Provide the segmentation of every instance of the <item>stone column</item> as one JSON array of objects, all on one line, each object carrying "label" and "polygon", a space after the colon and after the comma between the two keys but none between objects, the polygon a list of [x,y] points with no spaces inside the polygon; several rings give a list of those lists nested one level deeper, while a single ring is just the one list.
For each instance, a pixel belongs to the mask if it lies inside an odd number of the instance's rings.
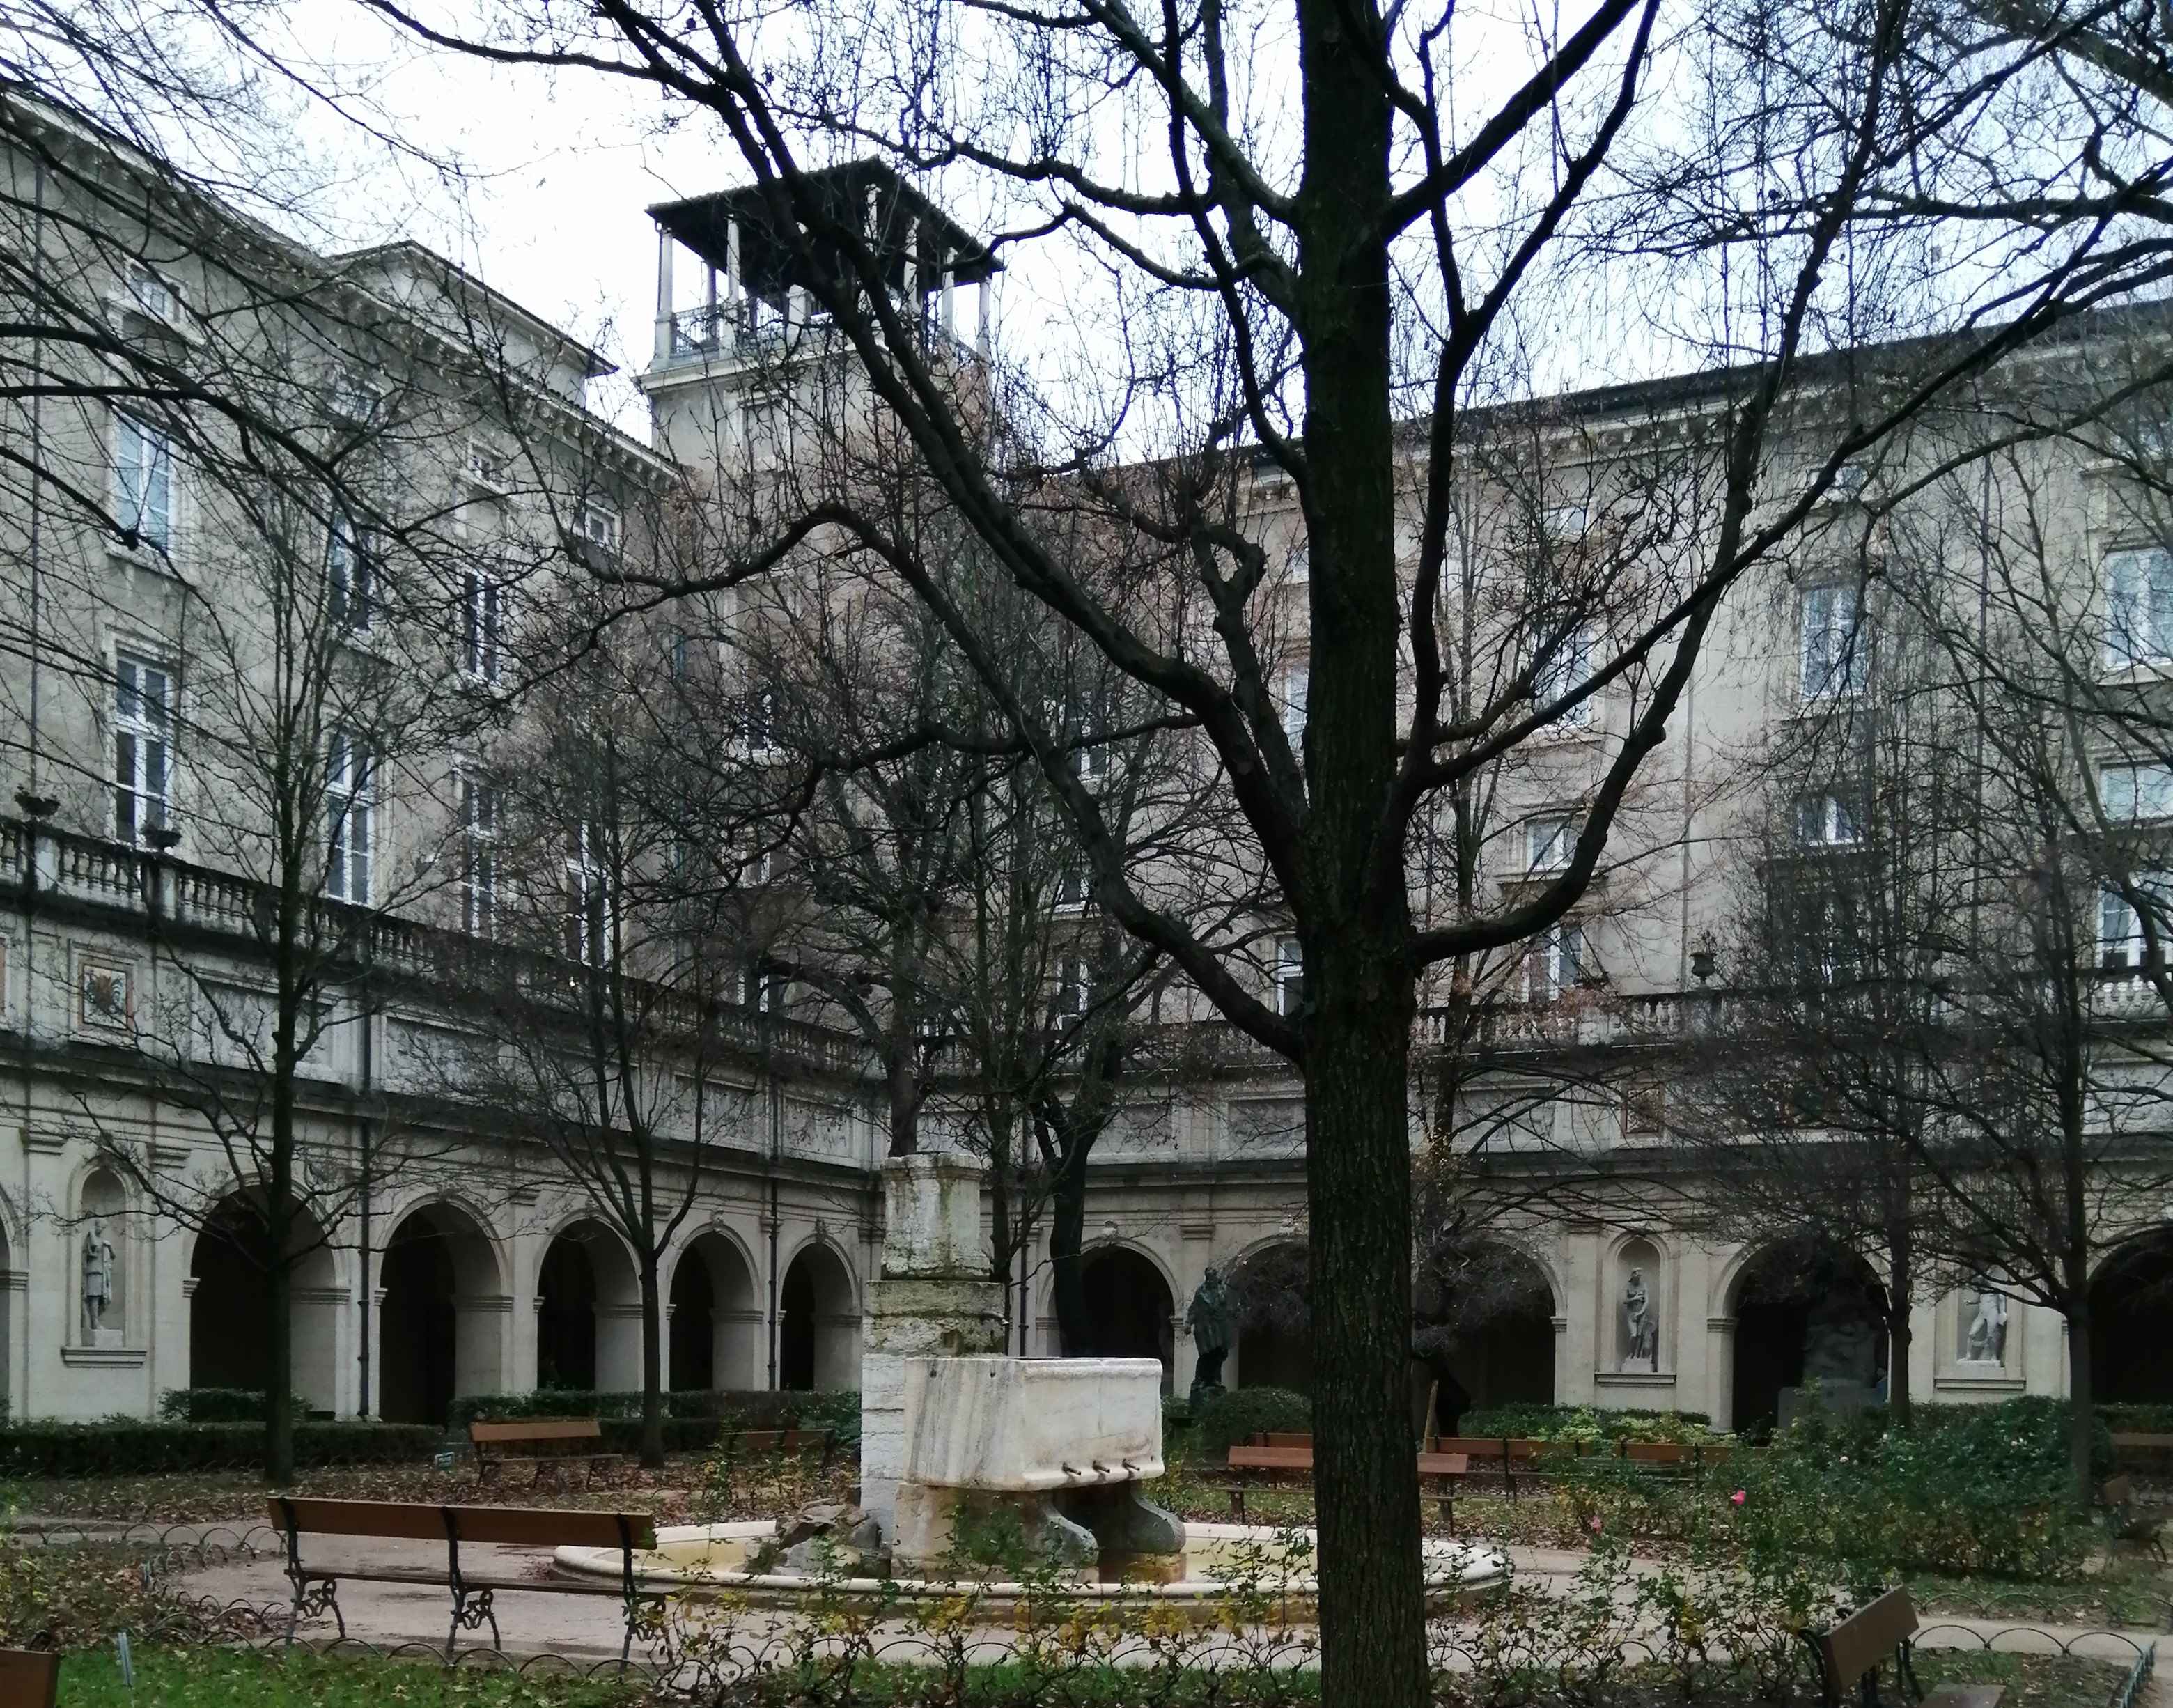
[{"label": "stone column", "polygon": [[904,1361],[909,1356],[993,1354],[1004,1350],[1002,1285],[990,1277],[991,1254],[982,1218],[980,1173],[977,1167],[953,1159],[917,1154],[884,1163],[885,1234],[879,1277],[869,1289],[862,1324],[861,1394],[861,1505],[881,1523],[886,1540],[894,1532],[897,1490],[903,1461]]}]

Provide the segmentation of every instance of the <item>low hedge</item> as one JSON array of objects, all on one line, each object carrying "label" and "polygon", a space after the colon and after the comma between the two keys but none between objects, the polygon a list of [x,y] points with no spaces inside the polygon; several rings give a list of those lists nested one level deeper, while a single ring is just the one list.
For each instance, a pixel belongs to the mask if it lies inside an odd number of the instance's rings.
[{"label": "low hedge", "polygon": [[[264,1431],[261,1424],[244,1423],[183,1423],[117,1419],[94,1424],[19,1423],[0,1430],[0,1476],[82,1477],[249,1469],[262,1462]],[[299,1422],[294,1429],[297,1467],[416,1462],[427,1460],[441,1445],[441,1433],[431,1426],[359,1421]]]},{"label": "low hedge", "polygon": [[1467,1436],[1566,1440],[1682,1441],[1699,1439],[1712,1434],[1709,1413],[1685,1411],[1605,1410],[1588,1407],[1522,1403],[1468,1411],[1461,1417],[1456,1433]]},{"label": "low hedge", "polygon": [[1193,1451],[1203,1457],[1221,1461],[1231,1446],[1248,1441],[1254,1434],[1264,1432],[1302,1432],[1312,1430],[1311,1403],[1307,1396],[1285,1389],[1254,1386],[1216,1393],[1201,1401],[1191,1431]]},{"label": "low hedge", "polygon": [[2151,1433],[2173,1433],[2173,1404],[2142,1403],[2107,1403],[2096,1408],[2101,1419],[2111,1430]]},{"label": "low hedge", "polygon": [[[665,1395],[666,1446],[674,1449],[703,1447],[726,1430],[827,1429],[848,1440],[858,1440],[860,1397],[857,1391],[677,1391]],[[450,1420],[454,1432],[464,1436],[468,1423],[478,1419],[500,1421],[536,1418],[596,1417],[604,1424],[607,1440],[618,1440],[617,1424],[629,1426],[624,1439],[638,1441],[642,1397],[639,1392],[543,1390],[527,1393],[472,1395],[454,1400]]]},{"label": "low hedge", "polygon": [[[165,1390],[159,1402],[159,1417],[165,1421],[202,1423],[236,1422],[261,1422],[264,1413],[265,1397],[262,1391],[211,1387]],[[305,1416],[310,1407],[304,1396],[289,1396],[289,1406],[297,1419]]]}]

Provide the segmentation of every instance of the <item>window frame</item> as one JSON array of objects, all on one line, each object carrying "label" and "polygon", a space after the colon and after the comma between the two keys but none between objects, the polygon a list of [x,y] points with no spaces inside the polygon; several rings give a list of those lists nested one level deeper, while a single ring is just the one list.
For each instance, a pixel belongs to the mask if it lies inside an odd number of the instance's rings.
[{"label": "window frame", "polygon": [[510,591],[506,584],[478,567],[466,570],[462,590],[461,673],[468,681],[494,688],[502,680],[506,648],[505,632]]},{"label": "window frame", "polygon": [[614,922],[607,862],[601,858],[601,840],[605,828],[599,821],[585,819],[574,822],[563,864],[568,895],[564,949],[568,959],[590,968],[607,968],[610,963],[603,957],[611,942]]},{"label": "window frame", "polygon": [[[1567,628],[1556,640],[1554,650],[1534,673],[1532,694],[1535,711],[1587,687],[1593,678],[1593,657],[1596,649],[1593,623],[1588,618]],[[1594,722],[1597,692],[1586,694],[1550,721],[1554,727],[1568,729],[1586,729]]]},{"label": "window frame", "polygon": [[499,878],[498,848],[502,803],[497,785],[475,771],[466,771],[459,777],[462,842],[461,919],[465,934],[488,941],[497,935]]},{"label": "window frame", "polygon": [[[2173,663],[2173,549],[2154,543],[2123,547],[2107,551],[2103,559],[2106,604],[2103,657],[2108,673]],[[2121,594],[2123,565],[2149,565],[2154,573],[2145,574],[2127,598]],[[2132,626],[2124,624],[2122,607],[2133,611],[2135,620]]]},{"label": "window frame", "polygon": [[[1581,822],[1577,815],[1565,813],[1548,813],[1534,815],[1526,820],[1524,839],[1525,869],[1528,873],[1554,873],[1566,869],[1572,857]],[[1543,840],[1540,832],[1543,826],[1552,826],[1554,835]],[[1542,851],[1550,851],[1544,859]]]},{"label": "window frame", "polygon": [[377,833],[376,759],[353,732],[339,726],[328,733],[325,782],[326,859],[324,887],[326,896],[358,906],[373,905],[375,875],[375,843]]},{"label": "window frame", "polygon": [[367,535],[344,511],[335,509],[328,523],[326,552],[327,613],[335,626],[349,635],[366,636],[372,631],[380,602],[375,561]]},{"label": "window frame", "polygon": [[1551,1005],[1578,986],[1589,951],[1582,921],[1562,919],[1529,942],[1525,959],[1525,992],[1527,1002],[1536,1006]]},{"label": "window frame", "polygon": [[1302,946],[1300,938],[1293,933],[1282,933],[1275,938],[1275,958],[1271,970],[1272,1000],[1275,1013],[1283,1019],[1297,1018],[1302,1012],[1305,992]]},{"label": "window frame", "polygon": [[[108,748],[113,795],[112,833],[116,840],[142,846],[149,830],[172,827],[175,817],[174,784],[176,694],[172,665],[155,652],[123,644],[115,646]],[[144,716],[144,676],[157,677],[156,716]],[[148,786],[149,758],[157,754],[158,787]],[[144,803],[156,802],[158,812],[147,816]],[[128,743],[124,781],[123,743]],[[123,799],[131,803],[124,814]]]},{"label": "window frame", "polygon": [[[1798,699],[1804,706],[1852,699],[1863,691],[1865,674],[1863,642],[1866,627],[1861,586],[1851,581],[1820,580],[1799,587],[1797,603],[1798,637],[1797,657]],[[1813,624],[1812,602],[1823,598],[1832,602],[1831,613],[1820,624]],[[1845,599],[1847,613],[1847,631],[1836,645],[1836,619]],[[1814,633],[1825,638],[1814,680],[1812,643]]]},{"label": "window frame", "polygon": [[[1795,846],[1806,850],[1835,850],[1859,846],[1863,840],[1863,828],[1850,803],[1838,792],[1814,790],[1798,794],[1792,802],[1793,831]],[[1807,808],[1816,813],[1816,835],[1805,834],[1812,821],[1807,814]]]},{"label": "window frame", "polygon": [[[123,551],[148,552],[171,559],[177,528],[178,495],[177,460],[172,436],[122,408],[112,410],[113,504],[120,537],[116,543]],[[159,499],[156,531],[145,527],[148,488],[156,484]],[[126,454],[132,441],[137,455]]]},{"label": "window frame", "polygon": [[[2161,760],[2136,760],[2117,759],[2100,764],[2098,779],[2099,803],[2108,820],[2117,824],[2147,824],[2173,819],[2173,765]],[[2125,810],[2116,808],[2110,781],[2118,776],[2127,779],[2120,792],[2126,802]],[[2148,772],[2159,779],[2154,789],[2147,794],[2141,780]],[[2157,809],[2143,811],[2146,801],[2155,798]]]}]

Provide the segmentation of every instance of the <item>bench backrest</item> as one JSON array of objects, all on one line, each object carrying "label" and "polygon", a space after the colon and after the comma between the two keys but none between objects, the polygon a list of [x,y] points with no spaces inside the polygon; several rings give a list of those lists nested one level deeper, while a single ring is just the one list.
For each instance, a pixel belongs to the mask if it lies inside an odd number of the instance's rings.
[{"label": "bench backrest", "polygon": [[783,1440],[785,1432],[772,1430],[736,1432],[733,1439],[733,1451],[745,1452],[777,1451]]},{"label": "bench backrest", "polygon": [[1430,1446],[1432,1451],[1464,1453],[1471,1457],[1485,1460],[1502,1461],[1507,1455],[1507,1443],[1501,1438],[1468,1437],[1454,1435],[1436,1437]]},{"label": "bench backrest", "polygon": [[1680,1464],[1688,1462],[1693,1450],[1686,1445],[1677,1443],[1649,1443],[1631,1442],[1626,1445],[1625,1457],[1634,1462],[1661,1464]]},{"label": "bench backrest", "polygon": [[822,1450],[827,1446],[828,1432],[821,1430],[794,1430],[785,1432],[779,1450],[786,1453],[801,1452]]},{"label": "bench backrest", "polygon": [[13,1708],[55,1708],[60,1660],[59,1653],[0,1648],[0,1701]]},{"label": "bench backrest", "polygon": [[2111,1444],[2115,1447],[2173,1448],[2173,1434],[2146,1432],[2129,1432],[2114,1431],[2110,1434]]},{"label": "bench backrest", "polygon": [[580,1440],[601,1440],[602,1434],[598,1419],[537,1419],[501,1422],[472,1421],[469,1426],[471,1442],[494,1444]]},{"label": "bench backrest", "polygon": [[1257,1440],[1256,1444],[1271,1447],[1310,1449],[1313,1446],[1312,1432],[1271,1432],[1266,1433],[1264,1438]]},{"label": "bench backrest", "polygon": [[1849,1690],[1863,1675],[1888,1659],[1917,1628],[1917,1619],[1905,1588],[1897,1587],[1881,1595],[1847,1619],[1834,1626],[1819,1639],[1819,1647],[1832,1687],[1836,1694]]},{"label": "bench backrest", "polygon": [[1418,1473],[1422,1476],[1462,1475],[1467,1473],[1469,1456],[1460,1452],[1421,1452],[1418,1458]]},{"label": "bench backrest", "polygon": [[620,1547],[624,1536],[639,1549],[655,1547],[655,1522],[651,1516],[590,1511],[480,1506],[456,1506],[323,1498],[275,1498],[267,1504],[272,1527],[284,1532],[290,1508],[299,1533],[440,1541],[448,1540],[448,1526],[460,1541],[514,1545]]},{"label": "bench backrest", "polygon": [[2124,1506],[2131,1502],[2133,1496],[2133,1480],[2129,1476],[2123,1475],[2109,1480],[2100,1487],[2100,1494],[2101,1503],[2108,1506]]},{"label": "bench backrest", "polygon": [[1310,1470],[1313,1467],[1313,1453],[1310,1448],[1274,1447],[1239,1445],[1229,1448],[1228,1464],[1232,1469],[1265,1469]]}]

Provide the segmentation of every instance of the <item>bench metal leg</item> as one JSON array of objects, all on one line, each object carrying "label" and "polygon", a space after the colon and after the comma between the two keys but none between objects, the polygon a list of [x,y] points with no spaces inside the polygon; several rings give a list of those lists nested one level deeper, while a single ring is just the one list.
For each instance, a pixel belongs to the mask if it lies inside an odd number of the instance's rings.
[{"label": "bench metal leg", "polygon": [[329,1611],[336,1619],[340,1639],[347,1638],[342,1611],[337,1601],[337,1581],[329,1577],[314,1577],[306,1573],[290,1574],[294,1589],[290,1619],[284,1640],[286,1646],[292,1647],[300,1622],[304,1618],[318,1619]]},{"label": "bench metal leg", "polygon": [[488,1586],[472,1591],[456,1584],[453,1590],[453,1607],[445,1653],[448,1663],[455,1658],[456,1634],[462,1629],[476,1630],[487,1622],[491,1629],[493,1650],[502,1650],[502,1638],[495,1619],[493,1592]]}]

